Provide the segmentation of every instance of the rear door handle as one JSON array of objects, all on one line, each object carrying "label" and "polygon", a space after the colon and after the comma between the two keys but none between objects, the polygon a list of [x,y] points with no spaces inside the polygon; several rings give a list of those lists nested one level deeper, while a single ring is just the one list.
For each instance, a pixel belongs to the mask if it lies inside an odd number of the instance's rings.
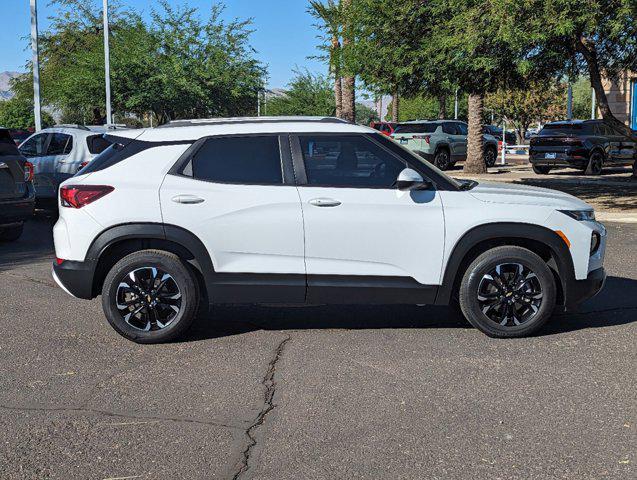
[{"label": "rear door handle", "polygon": [[171,200],[176,203],[185,204],[197,204],[202,203],[205,201],[203,198],[193,195],[188,195],[184,194],[182,195],[178,195],[174,196]]},{"label": "rear door handle", "polygon": [[329,198],[316,198],[309,201],[310,204],[319,207],[336,207],[342,204],[341,203],[341,202],[337,200]]}]

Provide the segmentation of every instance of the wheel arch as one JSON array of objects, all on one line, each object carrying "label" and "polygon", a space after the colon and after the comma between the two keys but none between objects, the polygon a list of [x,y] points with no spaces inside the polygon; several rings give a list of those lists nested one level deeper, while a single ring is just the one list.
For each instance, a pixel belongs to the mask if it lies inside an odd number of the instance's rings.
[{"label": "wheel arch", "polygon": [[518,246],[529,249],[545,260],[555,276],[558,289],[557,304],[564,304],[568,295],[569,285],[575,281],[573,261],[568,248],[559,235],[546,227],[530,224],[510,222],[486,224],[474,227],[463,235],[454,246],[444,268],[441,287],[436,298],[436,304],[448,304],[456,293],[463,275],[470,263],[481,254],[492,248],[505,245]]},{"label": "wheel arch", "polygon": [[129,254],[139,250],[152,249],[164,250],[175,254],[191,266],[205,294],[211,287],[211,276],[214,272],[214,267],[210,255],[202,242],[196,235],[189,231],[173,225],[153,223],[131,223],[111,227],[103,231],[94,239],[86,255],[86,261],[93,265],[93,274],[91,292],[93,297],[99,295],[104,280],[111,267],[120,259]]}]

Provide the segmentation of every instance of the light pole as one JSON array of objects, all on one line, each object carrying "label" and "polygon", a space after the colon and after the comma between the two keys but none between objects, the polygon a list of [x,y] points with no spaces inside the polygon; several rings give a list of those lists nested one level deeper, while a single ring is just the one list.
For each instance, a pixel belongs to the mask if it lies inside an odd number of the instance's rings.
[{"label": "light pole", "polygon": [[592,87],[592,95],[591,102],[592,100],[591,115],[591,119],[595,119],[596,117],[596,96],[595,91]]},{"label": "light pole", "polygon": [[105,80],[106,102],[106,124],[108,125],[113,123],[112,117],[111,104],[110,68],[109,32],[108,25],[108,0],[103,0],[103,18],[104,40],[105,70]]},{"label": "light pole", "polygon": [[30,0],[31,28],[32,63],[33,73],[33,83],[34,105],[35,129],[36,131],[40,131],[42,127],[41,122],[40,80],[39,58],[38,39],[37,12],[37,5],[36,0]]},{"label": "light pole", "polygon": [[572,108],[573,104],[572,87],[570,80],[567,87],[567,118],[568,120],[572,120],[573,116]]},{"label": "light pole", "polygon": [[455,92],[454,111],[454,119],[457,120],[458,118],[458,89],[456,89]]}]

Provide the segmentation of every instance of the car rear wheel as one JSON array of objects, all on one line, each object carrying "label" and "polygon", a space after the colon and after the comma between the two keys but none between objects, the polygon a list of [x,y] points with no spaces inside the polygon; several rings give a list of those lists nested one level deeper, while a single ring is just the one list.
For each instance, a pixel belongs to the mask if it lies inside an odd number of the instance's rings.
[{"label": "car rear wheel", "polygon": [[196,279],[188,265],[172,253],[158,250],[143,250],[124,257],[114,265],[106,277],[102,291],[102,303],[105,314],[112,327],[122,336],[138,343],[159,343],[173,340],[181,336],[192,324],[197,314],[200,296]]},{"label": "car rear wheel", "polygon": [[20,238],[23,232],[24,227],[24,223],[20,223],[19,225],[15,225],[10,227],[0,227],[0,242],[4,242],[15,241]]},{"label": "car rear wheel", "polygon": [[545,166],[540,166],[534,165],[532,166],[534,173],[541,175],[545,175],[549,173],[551,169],[551,167]]},{"label": "car rear wheel", "polygon": [[488,336],[500,338],[524,337],[537,332],[551,316],[554,309],[556,297],[556,289],[554,276],[547,264],[536,254],[524,248],[512,246],[504,246],[491,249],[477,257],[466,270],[459,289],[459,299],[461,310],[469,322]]},{"label": "car rear wheel", "polygon": [[445,149],[440,149],[435,153],[434,158],[434,165],[441,170],[447,170],[450,165],[450,159],[449,152]]},{"label": "car rear wheel", "polygon": [[595,151],[590,154],[589,161],[585,173],[587,175],[601,175],[603,168],[604,156],[600,151]]}]

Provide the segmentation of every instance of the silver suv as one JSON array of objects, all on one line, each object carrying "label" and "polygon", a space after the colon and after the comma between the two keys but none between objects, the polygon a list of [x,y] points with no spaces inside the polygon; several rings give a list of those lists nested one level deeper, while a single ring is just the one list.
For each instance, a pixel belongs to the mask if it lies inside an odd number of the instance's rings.
[{"label": "silver suv", "polygon": [[[454,166],[456,162],[466,160],[467,152],[467,141],[468,127],[466,122],[442,120],[438,121],[412,121],[401,123],[397,126],[392,136],[398,142],[424,158],[442,170],[446,170]],[[496,138],[488,134],[484,134],[485,149],[484,154],[484,160],[488,168],[494,166],[497,158],[498,142]]]},{"label": "silver suv", "polygon": [[27,138],[19,147],[20,153],[29,159],[34,167],[34,184],[36,199],[41,202],[46,200],[55,201],[59,184],[74,175],[93,158],[112,144],[102,136],[108,130],[104,127],[91,127],[68,125],[63,125],[41,130]]}]

